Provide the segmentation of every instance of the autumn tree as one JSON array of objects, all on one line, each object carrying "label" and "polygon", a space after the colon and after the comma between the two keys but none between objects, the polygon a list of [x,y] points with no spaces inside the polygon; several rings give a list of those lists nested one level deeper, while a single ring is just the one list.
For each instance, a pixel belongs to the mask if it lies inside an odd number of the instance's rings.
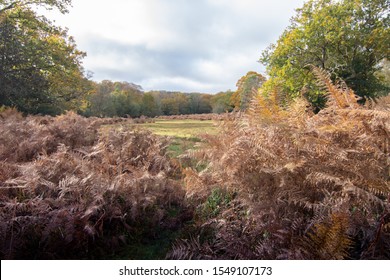
[{"label": "autumn tree", "polygon": [[141,114],[141,104],[142,96],[141,87],[132,83],[124,82],[117,82],[113,84],[115,88],[110,95],[116,114],[114,115],[121,117],[131,116],[132,117],[139,117]]},{"label": "autumn tree", "polygon": [[294,97],[304,92],[309,92],[309,99],[318,106],[323,99],[321,90],[317,87],[310,66],[317,66],[332,74],[333,80],[341,79],[361,97],[367,96],[372,97],[388,93],[388,89],[376,74],[381,67],[381,61],[389,58],[390,51],[389,46],[390,31],[389,0],[308,0],[291,20],[290,26],[286,29],[277,42],[264,51],[260,60],[266,66],[270,78],[263,88],[269,91],[277,88],[289,96]]},{"label": "autumn tree", "polygon": [[212,96],[211,100],[212,112],[215,113],[220,113],[231,112],[234,108],[233,104],[232,103],[232,98],[233,92],[229,90],[230,91],[225,92],[221,92],[216,94]]},{"label": "autumn tree", "polygon": [[173,98],[163,98],[165,99],[161,99],[161,108],[162,114],[167,115],[179,115],[180,113],[179,106],[178,102],[177,104]]},{"label": "autumn tree", "polygon": [[255,72],[254,71],[250,71],[237,82],[237,90],[231,97],[231,102],[234,106],[236,108],[242,111],[246,110],[253,96],[258,89],[261,88],[263,84],[266,80],[262,75]]},{"label": "autumn tree", "polygon": [[101,82],[94,82],[93,90],[90,91],[86,98],[87,106],[81,113],[86,116],[111,117],[115,116],[124,117],[130,116],[131,117],[138,117],[142,114],[141,109],[143,95],[141,87],[132,83],[124,82],[115,82],[108,80],[104,80]]},{"label": "autumn tree", "polygon": [[84,73],[82,66],[82,60],[85,54],[77,49],[74,39],[66,33],[67,31],[55,26],[45,17],[37,15],[31,6],[43,6],[49,9],[58,8],[62,13],[66,13],[71,1],[67,0],[39,0],[32,1],[0,1],[0,104],[15,107],[24,112],[31,113],[57,114],[67,109],[77,109],[82,95],[90,89],[90,83]]},{"label": "autumn tree", "polygon": [[160,111],[157,103],[155,98],[152,93],[144,93],[142,97],[141,110],[141,114],[148,117],[154,117],[160,115],[161,112]]}]

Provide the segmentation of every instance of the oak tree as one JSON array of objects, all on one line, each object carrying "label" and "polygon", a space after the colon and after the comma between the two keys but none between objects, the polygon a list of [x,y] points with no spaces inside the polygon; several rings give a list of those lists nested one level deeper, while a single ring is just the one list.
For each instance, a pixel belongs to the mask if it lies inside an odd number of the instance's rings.
[{"label": "oak tree", "polygon": [[297,14],[292,18],[290,26],[286,29],[277,42],[263,52],[260,62],[266,65],[270,80],[264,85],[265,90],[272,90],[276,88],[293,97],[305,92],[309,92],[309,99],[318,105],[322,99],[322,92],[316,85],[314,77],[310,70],[311,66],[319,67],[332,74],[333,79],[341,79],[361,97],[374,97],[388,93],[388,90],[376,73],[381,69],[381,61],[389,58],[390,51],[388,47],[390,36],[389,0],[311,0],[306,2],[302,8],[297,10]]}]

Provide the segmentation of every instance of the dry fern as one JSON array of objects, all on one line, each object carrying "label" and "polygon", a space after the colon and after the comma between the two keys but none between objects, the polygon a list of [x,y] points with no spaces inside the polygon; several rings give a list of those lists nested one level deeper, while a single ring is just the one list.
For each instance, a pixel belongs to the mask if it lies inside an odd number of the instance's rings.
[{"label": "dry fern", "polygon": [[[86,119],[71,113],[56,118],[44,117],[30,117],[24,118],[15,113],[6,115],[1,121],[0,152],[0,198],[0,255],[2,259],[57,259],[106,258],[142,237],[153,239],[163,229],[175,230],[186,219],[179,214],[187,208],[183,204],[184,192],[180,185],[169,177],[174,167],[165,155],[165,144],[149,132],[126,130],[119,131],[115,130],[98,133],[99,126],[108,120]],[[172,217],[169,213],[177,208],[179,215]]]},{"label": "dry fern", "polygon": [[[222,126],[220,135],[205,138],[206,144],[199,150],[190,154],[208,165],[202,172],[187,170],[185,179],[188,198],[197,203],[204,203],[211,194],[213,189],[219,188],[238,194],[235,200],[246,209],[244,217],[235,214],[224,220],[221,216],[230,208],[222,205],[221,213],[213,219],[224,221],[224,226],[201,219],[197,225],[196,238],[186,240],[186,250],[191,247],[188,240],[203,240],[205,229],[211,227],[214,234],[204,242],[204,249],[210,247],[218,252],[213,258],[315,259],[348,258],[388,258],[386,251],[390,250],[387,222],[380,222],[381,217],[389,215],[390,177],[389,135],[390,113],[386,104],[370,108],[359,105],[355,94],[342,83],[333,84],[328,73],[314,67],[319,83],[328,94],[328,107],[316,115],[311,114],[306,101],[299,99],[285,108],[281,107],[277,94],[267,97],[260,94],[253,99],[249,113],[233,120],[226,121]],[[242,229],[249,225],[251,230],[232,235],[232,231],[239,232],[237,226]],[[315,240],[318,248],[313,248],[306,240]],[[201,243],[196,245],[197,252],[203,252]],[[380,245],[383,250],[374,249]],[[389,101],[385,98],[381,102]]]},{"label": "dry fern", "polygon": [[312,251],[315,259],[346,259],[350,256],[348,253],[353,243],[350,236],[348,235],[349,223],[349,218],[348,214],[344,213],[335,213],[330,216],[330,220],[328,223],[324,221],[315,225],[314,226],[314,231],[308,234],[309,239],[308,240],[309,247],[312,247]]}]

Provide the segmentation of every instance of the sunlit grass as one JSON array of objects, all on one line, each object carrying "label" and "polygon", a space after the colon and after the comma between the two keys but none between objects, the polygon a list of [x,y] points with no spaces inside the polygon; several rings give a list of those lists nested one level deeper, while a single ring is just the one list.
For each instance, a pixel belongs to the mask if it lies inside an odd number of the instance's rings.
[{"label": "sunlit grass", "polygon": [[215,121],[210,121],[188,120],[159,120],[153,123],[138,124],[138,126],[145,128],[151,131],[157,135],[166,136],[170,136],[182,138],[191,138],[198,137],[203,134],[217,134],[218,132]]}]

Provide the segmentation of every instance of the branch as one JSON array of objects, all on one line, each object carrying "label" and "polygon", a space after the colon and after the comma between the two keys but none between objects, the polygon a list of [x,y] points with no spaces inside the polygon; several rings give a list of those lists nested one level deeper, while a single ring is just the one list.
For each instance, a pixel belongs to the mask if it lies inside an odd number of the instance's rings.
[{"label": "branch", "polygon": [[0,10],[0,15],[4,13],[5,11],[15,8],[17,4],[19,4],[18,0],[17,2],[14,2],[7,6],[1,9]]},{"label": "branch", "polygon": [[48,9],[50,9],[53,7],[57,8],[63,14],[68,12],[67,8],[65,7],[70,6],[71,6],[71,0],[47,1],[49,0],[36,0],[22,1],[18,0],[13,2],[7,6],[3,8],[0,9],[0,15],[2,14],[6,11],[14,8],[19,5],[19,6],[23,7],[33,5],[44,6]]}]

